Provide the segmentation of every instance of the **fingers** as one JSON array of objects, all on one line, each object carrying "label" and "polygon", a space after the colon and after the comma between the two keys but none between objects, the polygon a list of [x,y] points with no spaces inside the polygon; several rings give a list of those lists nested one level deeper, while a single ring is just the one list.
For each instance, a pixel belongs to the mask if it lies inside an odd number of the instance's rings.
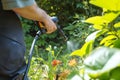
[{"label": "fingers", "polygon": [[50,34],[51,33],[55,31],[56,31],[56,27],[53,26],[48,28],[46,33]]},{"label": "fingers", "polygon": [[46,30],[47,28],[47,33],[49,34],[55,31],[56,31],[57,28],[55,24],[51,19],[50,21],[47,21],[46,25],[45,23]]}]

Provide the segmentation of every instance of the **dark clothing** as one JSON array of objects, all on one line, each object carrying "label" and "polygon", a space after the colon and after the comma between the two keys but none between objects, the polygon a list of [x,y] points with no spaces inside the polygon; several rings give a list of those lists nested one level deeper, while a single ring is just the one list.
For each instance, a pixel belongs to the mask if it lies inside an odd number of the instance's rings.
[{"label": "dark clothing", "polygon": [[[3,10],[1,2],[1,0],[0,1],[0,80],[12,80],[12,77],[15,77],[17,74],[22,73],[24,72],[26,68],[25,66],[26,66],[24,58],[25,51],[25,47],[23,33],[21,25],[19,18],[13,11],[9,10]],[[3,78],[7,78],[8,79],[3,79]]]},{"label": "dark clothing", "polygon": [[24,45],[24,41],[23,36],[22,26],[18,16],[12,11],[10,10],[4,10],[2,9],[2,5],[0,2],[0,34],[1,34],[14,40],[19,42],[23,45]]},{"label": "dark clothing", "polygon": [[24,56],[25,50],[25,48],[18,43],[5,37],[0,35],[0,75],[8,76],[12,77],[12,76],[16,75],[16,72],[18,75],[17,71],[23,66],[25,66]]}]

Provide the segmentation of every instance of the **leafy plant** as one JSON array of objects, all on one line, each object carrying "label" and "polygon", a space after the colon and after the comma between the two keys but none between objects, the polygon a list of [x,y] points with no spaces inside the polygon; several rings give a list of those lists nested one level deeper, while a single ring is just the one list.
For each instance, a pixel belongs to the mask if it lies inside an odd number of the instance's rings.
[{"label": "leafy plant", "polygon": [[119,72],[120,67],[119,69],[120,65],[120,57],[119,59],[120,55],[120,51],[119,49],[111,48],[113,49],[105,47],[101,47],[99,48],[98,48],[91,52],[91,55],[87,57],[84,61],[86,73],[92,78],[94,79],[105,80],[113,80],[111,79],[115,80],[119,80],[120,78],[118,77],[119,75],[118,70]]},{"label": "leafy plant", "polygon": [[[93,24],[93,27],[98,31],[100,31],[96,34],[96,38],[101,37],[99,36],[104,36],[104,38],[100,41],[100,45],[108,46],[111,47],[115,47],[119,48],[119,42],[120,34],[119,36],[120,29],[118,27],[120,27],[118,24],[119,24],[119,13],[120,15],[119,6],[118,8],[117,5],[115,3],[116,3],[118,2],[117,0],[113,3],[112,4],[112,0],[107,3],[106,6],[103,4],[99,3],[99,1],[95,0],[97,1],[93,1],[91,0],[91,1],[90,3],[98,6],[101,7],[107,11],[103,11],[103,15],[102,16],[98,16],[92,17],[86,20],[85,22]],[[116,6],[116,9],[115,8],[113,10],[113,7],[115,7]],[[112,8],[111,9],[111,5],[113,6]],[[100,1],[103,2],[102,0]],[[117,23],[117,27],[116,26]],[[91,37],[93,37],[92,35]]]},{"label": "leafy plant", "polygon": [[[103,2],[104,4],[98,3],[103,1],[101,0],[91,0],[90,3],[98,6],[101,7],[107,11],[103,11],[103,12],[102,16],[97,16],[89,18],[88,18],[85,22],[92,24],[93,28],[97,29],[96,30],[96,31],[89,35],[86,39],[86,43],[92,40],[95,42],[96,42],[96,40],[100,38],[101,37],[102,37],[100,41],[98,46],[102,46],[102,45],[110,47],[114,47],[119,48],[120,33],[119,33],[120,31],[119,26],[120,28],[119,23],[119,13],[120,15],[119,7],[117,7],[118,6],[114,3],[110,2],[106,4],[108,5],[105,6],[106,3]],[[116,6],[116,8],[116,9],[111,8],[110,9],[111,5]],[[117,3],[117,0],[116,0],[116,4]],[[87,52],[86,53],[87,55]]]},{"label": "leafy plant", "polygon": [[[100,80],[119,80],[120,78],[118,77],[119,75],[117,71],[118,70],[119,72],[119,66],[120,64],[119,59],[120,51],[117,49],[114,48],[120,48],[120,27],[119,23],[120,19],[119,14],[120,16],[120,9],[119,5],[120,1],[118,0],[115,1],[111,0],[105,0],[107,1],[101,0],[91,0],[90,3],[99,7],[103,9],[103,12],[101,16],[96,16],[88,18],[85,22],[86,22],[93,25],[92,26],[95,30],[96,31],[92,33],[86,38],[85,43],[82,47],[82,48],[73,52],[72,55],[80,56],[81,57],[85,59],[84,62],[85,68],[84,66],[85,71],[85,75],[86,73],[91,79]],[[90,45],[87,44],[90,42],[92,41],[93,41],[90,48]],[[98,48],[101,46],[107,46],[105,47]],[[92,50],[96,48],[97,48],[96,50],[92,51]],[[89,54],[90,56],[87,55]],[[97,42],[97,46],[96,44]],[[107,48],[108,47],[110,48]]]},{"label": "leafy plant", "polygon": [[62,80],[71,79],[74,75],[79,74],[78,67],[79,63],[78,65],[78,57],[71,57],[68,55],[60,56],[59,58],[56,54],[55,56],[55,52],[49,44],[48,48],[45,49],[48,51],[46,58],[47,56],[47,60],[40,57],[37,53],[39,53],[36,45],[36,48],[35,46],[36,57],[33,57],[32,60],[31,64],[31,68],[29,72],[29,75],[32,80],[55,80],[57,79]]}]

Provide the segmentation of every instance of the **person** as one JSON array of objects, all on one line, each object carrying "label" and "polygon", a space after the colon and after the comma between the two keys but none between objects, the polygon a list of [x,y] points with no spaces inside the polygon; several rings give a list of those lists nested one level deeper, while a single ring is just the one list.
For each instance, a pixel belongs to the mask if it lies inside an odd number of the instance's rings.
[{"label": "person", "polygon": [[28,19],[38,21],[44,23],[44,25],[47,30],[47,32],[48,34],[54,32],[57,28],[53,21],[52,21],[50,17],[43,9],[39,8],[35,0],[0,0],[0,80],[23,80],[21,79],[17,79],[19,75],[20,74],[24,73],[25,69],[26,69],[26,65],[24,57],[25,53],[25,48],[24,35],[22,30],[22,26],[20,20],[20,16]]}]

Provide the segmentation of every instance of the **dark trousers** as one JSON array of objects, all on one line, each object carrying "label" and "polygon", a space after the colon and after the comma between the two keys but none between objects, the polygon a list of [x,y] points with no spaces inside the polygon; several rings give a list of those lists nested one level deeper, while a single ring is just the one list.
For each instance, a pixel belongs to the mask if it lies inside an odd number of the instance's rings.
[{"label": "dark trousers", "polygon": [[[17,78],[13,78],[4,76],[0,76],[0,80],[23,80],[23,76],[19,75]],[[26,80],[29,80],[27,76]]]},{"label": "dark trousers", "polygon": [[[24,58],[25,52],[24,38],[23,35],[22,26],[19,18],[17,14],[11,10],[3,10],[3,9],[2,5],[1,0],[0,1],[0,80],[15,80],[16,77],[19,77],[19,75],[23,74],[26,68],[25,66],[26,66]],[[20,80],[19,78],[18,80]]]},{"label": "dark trousers", "polygon": [[14,79],[17,77],[22,77],[21,74],[23,75],[24,71],[25,73],[26,68],[25,59],[24,61],[25,48],[23,46],[16,42],[7,38],[8,37],[2,36],[0,34],[0,80],[23,80],[19,78],[20,79]]}]

